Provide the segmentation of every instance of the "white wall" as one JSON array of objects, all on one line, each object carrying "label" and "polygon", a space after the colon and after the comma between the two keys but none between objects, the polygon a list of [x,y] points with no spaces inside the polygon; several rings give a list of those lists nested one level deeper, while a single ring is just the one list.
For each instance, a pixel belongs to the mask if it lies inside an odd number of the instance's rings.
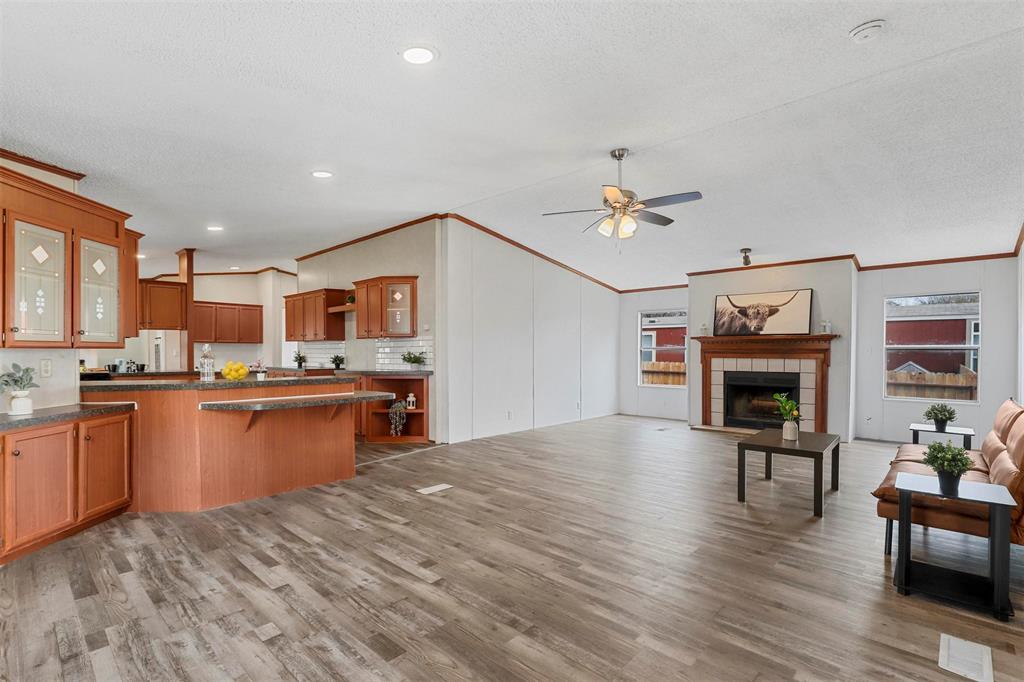
[{"label": "white wall", "polygon": [[1018,345],[1020,334],[1018,283],[1018,258],[1005,258],[958,263],[860,272],[858,286],[858,310],[859,326],[855,436],[902,442],[909,440],[908,424],[915,421],[923,421],[922,412],[933,400],[883,398],[884,346],[884,298],[892,296],[980,291],[982,344],[979,355],[979,401],[973,403],[951,402],[959,414],[957,424],[973,427],[980,437],[975,440],[976,447],[990,428],[997,408],[1008,397],[1021,395],[1018,383]]},{"label": "white wall", "polygon": [[618,296],[613,292],[456,220],[444,220],[439,228],[438,247],[440,267],[438,355],[439,389],[447,408],[440,428],[449,443],[616,413],[618,400],[617,367],[619,329]]},{"label": "white wall", "polygon": [[[682,288],[620,295],[619,385],[619,412],[624,414],[684,420],[689,419],[688,387],[660,386],[640,386],[639,381],[639,312],[667,309],[689,309],[689,289]],[[691,324],[688,329],[688,336],[698,333]],[[688,382],[692,377],[692,370],[688,376]]]},{"label": "white wall", "polygon": [[[843,441],[848,441],[851,434],[851,413],[855,383],[852,372],[857,336],[857,318],[854,305],[858,297],[856,282],[858,274],[851,260],[841,260],[780,267],[763,268],[695,276],[689,279],[689,323],[692,336],[699,336],[702,323],[713,329],[715,296],[719,294],[755,293],[804,288],[812,288],[811,332],[820,333],[821,320],[831,320],[833,331],[840,336],[832,342],[828,397],[828,432],[839,434]],[[693,341],[688,345],[689,397],[691,423],[701,423],[701,389],[700,342]]]}]

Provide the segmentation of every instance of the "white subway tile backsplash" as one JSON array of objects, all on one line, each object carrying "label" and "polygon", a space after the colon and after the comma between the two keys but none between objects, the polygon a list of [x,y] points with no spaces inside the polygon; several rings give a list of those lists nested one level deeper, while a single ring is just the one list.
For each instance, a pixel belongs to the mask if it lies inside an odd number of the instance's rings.
[{"label": "white subway tile backsplash", "polygon": [[[377,339],[376,344],[376,369],[381,370],[434,370],[434,346],[432,337],[421,337],[402,339]],[[425,353],[425,363],[421,365],[411,365],[403,361],[402,357],[406,352]]]},{"label": "white subway tile backsplash", "polygon": [[[302,342],[301,349],[307,359],[306,366],[312,368],[329,368],[334,366],[330,358],[335,355],[340,355],[345,356],[345,341],[327,341],[325,342]],[[282,358],[286,364],[291,364],[291,358]]]}]

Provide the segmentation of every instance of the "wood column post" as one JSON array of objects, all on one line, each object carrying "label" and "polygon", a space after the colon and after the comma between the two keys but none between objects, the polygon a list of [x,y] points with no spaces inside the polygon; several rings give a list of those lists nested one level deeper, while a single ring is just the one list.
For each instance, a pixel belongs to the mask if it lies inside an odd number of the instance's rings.
[{"label": "wood column post", "polygon": [[194,317],[194,258],[195,248],[183,248],[177,252],[179,263],[178,273],[180,281],[186,283],[186,314],[185,327],[182,331],[180,338],[180,356],[184,365],[183,370],[188,371],[194,370],[194,345],[192,339],[192,321]]}]

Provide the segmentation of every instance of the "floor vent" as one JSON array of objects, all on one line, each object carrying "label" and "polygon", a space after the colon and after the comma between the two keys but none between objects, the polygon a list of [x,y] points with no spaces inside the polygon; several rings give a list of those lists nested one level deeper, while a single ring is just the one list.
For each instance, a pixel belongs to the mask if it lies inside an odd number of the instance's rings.
[{"label": "floor vent", "polygon": [[417,489],[418,493],[426,495],[435,493],[443,491],[452,488],[453,486],[446,484],[439,484],[433,486]]},{"label": "floor vent", "polygon": [[992,655],[990,647],[954,637],[943,632],[940,637],[939,667],[968,679],[980,682],[993,682],[993,672]]}]

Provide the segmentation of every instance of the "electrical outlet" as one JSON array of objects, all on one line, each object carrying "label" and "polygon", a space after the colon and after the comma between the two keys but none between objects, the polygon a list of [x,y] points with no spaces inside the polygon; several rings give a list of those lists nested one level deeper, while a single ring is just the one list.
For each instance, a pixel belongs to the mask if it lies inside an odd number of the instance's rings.
[{"label": "electrical outlet", "polygon": [[50,378],[52,375],[52,359],[40,359],[40,376],[43,378]]},{"label": "electrical outlet", "polygon": [[507,420],[510,421],[513,419],[513,411],[511,410],[507,410]]}]

